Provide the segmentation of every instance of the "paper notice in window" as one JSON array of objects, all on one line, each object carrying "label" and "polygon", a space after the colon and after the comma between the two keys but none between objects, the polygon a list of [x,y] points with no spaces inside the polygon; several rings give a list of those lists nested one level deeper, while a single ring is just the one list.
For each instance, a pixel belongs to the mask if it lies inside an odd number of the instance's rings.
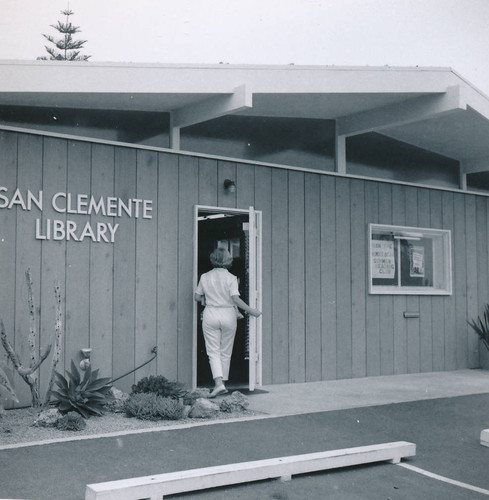
[{"label": "paper notice in window", "polygon": [[376,240],[371,240],[371,247],[372,271],[372,279],[393,279],[395,276],[395,268],[394,245],[394,241]]},{"label": "paper notice in window", "polygon": [[425,275],[424,247],[418,246],[413,246],[410,250],[410,277],[424,277]]}]

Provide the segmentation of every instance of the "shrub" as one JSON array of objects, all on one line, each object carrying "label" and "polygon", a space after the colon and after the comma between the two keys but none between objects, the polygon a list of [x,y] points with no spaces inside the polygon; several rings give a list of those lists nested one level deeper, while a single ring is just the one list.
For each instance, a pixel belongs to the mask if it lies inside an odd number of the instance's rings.
[{"label": "shrub", "polygon": [[74,411],[87,418],[91,415],[102,415],[105,404],[112,399],[110,392],[111,386],[110,378],[97,378],[99,369],[92,371],[90,366],[87,368],[82,379],[72,359],[71,364],[71,372],[67,370],[68,381],[61,373],[56,372],[56,378],[55,382],[58,387],[58,391],[52,390],[51,394],[55,399],[54,403],[62,414],[70,411]]},{"label": "shrub", "polygon": [[163,397],[153,393],[137,393],[131,395],[124,403],[125,412],[128,416],[137,418],[143,420],[157,420],[161,419],[178,420],[183,418],[184,408],[182,404],[177,400],[170,397]]},{"label": "shrub", "polygon": [[132,394],[145,393],[153,393],[159,396],[177,399],[184,396],[186,392],[184,389],[184,384],[177,381],[171,381],[160,375],[156,376],[143,377],[137,384],[132,386]]},{"label": "shrub", "polygon": [[83,417],[78,413],[72,411],[61,417],[56,423],[56,427],[61,430],[74,431],[78,431],[82,430],[86,427],[86,423]]},{"label": "shrub", "polygon": [[476,319],[477,320],[472,320],[468,322],[468,323],[479,337],[483,343],[485,347],[489,350],[489,304],[486,304],[483,314]]}]

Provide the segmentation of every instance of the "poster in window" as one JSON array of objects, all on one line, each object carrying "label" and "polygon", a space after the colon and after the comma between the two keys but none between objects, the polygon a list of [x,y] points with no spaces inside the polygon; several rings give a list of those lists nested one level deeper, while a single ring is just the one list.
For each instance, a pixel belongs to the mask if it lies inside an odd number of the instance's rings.
[{"label": "poster in window", "polygon": [[372,272],[372,279],[393,279],[395,276],[395,266],[394,243],[393,241],[379,240],[373,240],[371,246]]},{"label": "poster in window", "polygon": [[424,247],[420,246],[412,246],[410,250],[410,277],[425,277],[425,268]]}]

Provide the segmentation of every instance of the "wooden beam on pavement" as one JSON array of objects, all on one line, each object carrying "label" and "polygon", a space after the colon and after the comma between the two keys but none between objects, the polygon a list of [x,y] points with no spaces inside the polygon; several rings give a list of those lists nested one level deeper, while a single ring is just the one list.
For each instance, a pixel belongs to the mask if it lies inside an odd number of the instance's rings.
[{"label": "wooden beam on pavement", "polygon": [[489,447],[489,429],[484,429],[486,430],[481,431],[480,440],[481,445]]},{"label": "wooden beam on pavement", "polygon": [[85,500],[135,500],[148,499],[152,500],[161,499],[166,495],[275,478],[290,480],[293,475],[376,462],[388,461],[392,463],[399,463],[402,458],[416,455],[416,444],[400,441],[373,445],[284,457],[216,466],[168,473],[157,475],[106,482],[87,485]]}]

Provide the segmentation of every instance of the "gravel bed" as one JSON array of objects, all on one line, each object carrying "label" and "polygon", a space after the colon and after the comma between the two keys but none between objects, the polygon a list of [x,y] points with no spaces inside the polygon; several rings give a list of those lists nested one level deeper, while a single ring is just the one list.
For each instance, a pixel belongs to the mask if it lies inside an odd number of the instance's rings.
[{"label": "gravel bed", "polygon": [[143,429],[158,429],[184,425],[198,425],[204,422],[259,416],[259,412],[249,411],[234,413],[221,413],[214,419],[194,419],[188,418],[176,421],[167,420],[151,421],[140,420],[135,418],[130,418],[121,413],[107,413],[100,417],[94,416],[86,420],[86,428],[80,431],[63,431],[59,429],[33,426],[38,414],[33,408],[6,410],[4,414],[0,416],[0,448],[3,446],[24,443],[32,443],[49,440],[78,438],[91,435],[130,431],[137,431]]}]

